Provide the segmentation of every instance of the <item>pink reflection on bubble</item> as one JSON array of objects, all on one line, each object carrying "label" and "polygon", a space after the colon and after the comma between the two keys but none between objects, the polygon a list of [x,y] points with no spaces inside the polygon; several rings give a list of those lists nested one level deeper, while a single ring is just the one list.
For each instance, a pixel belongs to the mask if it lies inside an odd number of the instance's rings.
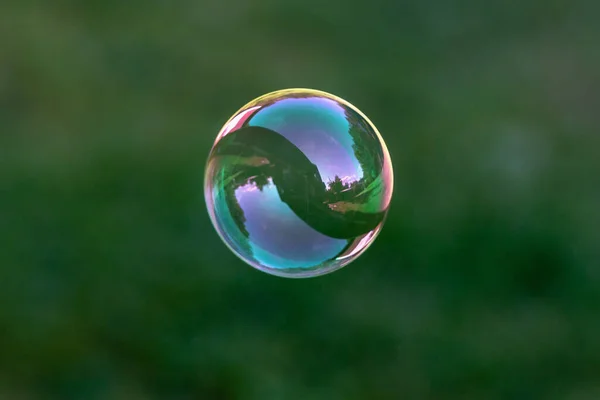
[{"label": "pink reflection on bubble", "polygon": [[274,187],[273,181],[271,177],[267,178],[266,184],[260,188],[256,183],[252,181],[258,176],[253,176],[248,179],[244,185],[240,186],[235,190],[236,196],[239,200],[242,195],[246,193],[252,193],[250,192],[261,191],[262,193],[262,188],[266,187],[269,188]]},{"label": "pink reflection on bubble", "polygon": [[383,224],[379,224],[375,229],[364,235],[360,241],[354,243],[357,243],[348,249],[341,255],[336,259],[339,260],[352,259],[356,255],[360,253],[365,250],[372,243],[374,239],[382,228]]},{"label": "pink reflection on bubble", "polygon": [[[391,167],[391,163],[387,161],[384,165],[382,173],[385,190],[384,195],[382,201],[382,208],[386,210],[391,201],[394,179],[393,171]],[[389,154],[386,155],[389,161]]]},{"label": "pink reflection on bubble", "polygon": [[238,192],[248,193],[257,191],[259,190],[257,186],[253,183],[249,183],[245,185],[236,190],[236,194],[238,194]]},{"label": "pink reflection on bubble", "polygon": [[219,134],[216,139],[216,143],[217,142],[229,133],[242,127],[242,126],[252,115],[256,111],[262,107],[260,106],[255,106],[241,112],[233,118],[224,126]]}]

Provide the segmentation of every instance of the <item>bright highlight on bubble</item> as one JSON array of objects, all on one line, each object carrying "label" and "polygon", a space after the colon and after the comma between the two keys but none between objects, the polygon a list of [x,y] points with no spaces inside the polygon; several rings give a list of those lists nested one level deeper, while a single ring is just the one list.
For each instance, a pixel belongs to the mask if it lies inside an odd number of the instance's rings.
[{"label": "bright highlight on bubble", "polygon": [[393,173],[389,153],[378,131],[368,118],[347,101],[325,92],[307,89],[290,89],[270,93],[253,100],[234,114],[219,132],[208,159],[205,174],[205,198],[212,223],[227,246],[240,258],[253,267],[273,275],[294,278],[319,276],[341,268],[359,257],[373,242],[382,228],[389,206],[393,189]]}]

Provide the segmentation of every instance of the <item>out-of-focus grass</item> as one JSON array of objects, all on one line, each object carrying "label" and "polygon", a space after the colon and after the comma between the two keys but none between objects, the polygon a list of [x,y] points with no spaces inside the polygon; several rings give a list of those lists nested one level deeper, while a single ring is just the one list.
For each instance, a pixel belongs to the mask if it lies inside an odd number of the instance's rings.
[{"label": "out-of-focus grass", "polygon": [[[599,99],[598,6],[590,2],[422,2],[226,2],[23,1],[0,4],[0,398],[13,399],[263,399],[493,399],[497,398],[596,399],[600,394],[597,378],[600,365],[600,269]],[[312,87],[333,92],[356,104],[374,121],[386,139],[394,161],[397,186],[388,222],[374,246],[356,263],[332,275],[313,280],[291,281],[263,275],[242,264],[218,241],[203,207],[202,178],[205,158],[219,128],[238,107],[262,93],[286,87]]]}]

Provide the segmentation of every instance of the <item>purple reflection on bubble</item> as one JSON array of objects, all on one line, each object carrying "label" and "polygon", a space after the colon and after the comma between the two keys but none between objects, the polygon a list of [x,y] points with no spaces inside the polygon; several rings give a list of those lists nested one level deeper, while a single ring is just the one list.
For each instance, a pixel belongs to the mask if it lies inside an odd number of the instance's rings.
[{"label": "purple reflection on bubble", "polygon": [[283,260],[288,268],[306,268],[315,266],[327,259],[332,259],[348,245],[348,240],[332,238],[318,232],[303,221],[284,203],[280,199],[276,188],[270,177],[268,183],[261,190],[253,183],[248,183],[236,189],[235,196],[245,216],[245,225],[253,251],[254,257],[267,267],[277,267]]},{"label": "purple reflection on bubble", "polygon": [[314,97],[307,98],[289,98],[264,107],[253,115],[248,124],[254,126],[261,126],[277,132],[283,136],[302,151],[312,163],[316,165],[322,178],[325,182],[332,181],[337,175],[346,183],[357,181],[363,177],[363,171],[354,154],[353,141],[350,133],[350,123],[347,119],[347,113],[352,112],[330,99]]}]

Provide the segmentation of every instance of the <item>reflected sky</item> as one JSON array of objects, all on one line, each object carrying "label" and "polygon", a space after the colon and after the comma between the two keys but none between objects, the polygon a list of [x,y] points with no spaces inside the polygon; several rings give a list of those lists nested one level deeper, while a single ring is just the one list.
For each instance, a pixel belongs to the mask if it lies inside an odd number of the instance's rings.
[{"label": "reflected sky", "polygon": [[345,182],[351,182],[356,181],[363,177],[363,172],[360,164],[354,155],[353,144],[353,139],[349,133],[350,129],[350,124],[346,117],[346,109],[331,99],[315,97],[307,98],[290,98],[265,106],[248,119],[248,125],[264,127],[277,132],[283,136],[302,151],[312,163],[316,165],[322,178],[326,182],[333,180],[337,176]]},{"label": "reflected sky", "polygon": [[281,201],[276,187],[270,178],[267,184],[260,191],[254,183],[249,183],[236,189],[235,196],[246,217],[245,226],[249,235],[248,239],[255,259],[265,266],[271,268],[308,268],[327,260],[334,259],[348,244],[348,240],[332,238],[318,232],[303,221],[292,211],[288,205]]}]

